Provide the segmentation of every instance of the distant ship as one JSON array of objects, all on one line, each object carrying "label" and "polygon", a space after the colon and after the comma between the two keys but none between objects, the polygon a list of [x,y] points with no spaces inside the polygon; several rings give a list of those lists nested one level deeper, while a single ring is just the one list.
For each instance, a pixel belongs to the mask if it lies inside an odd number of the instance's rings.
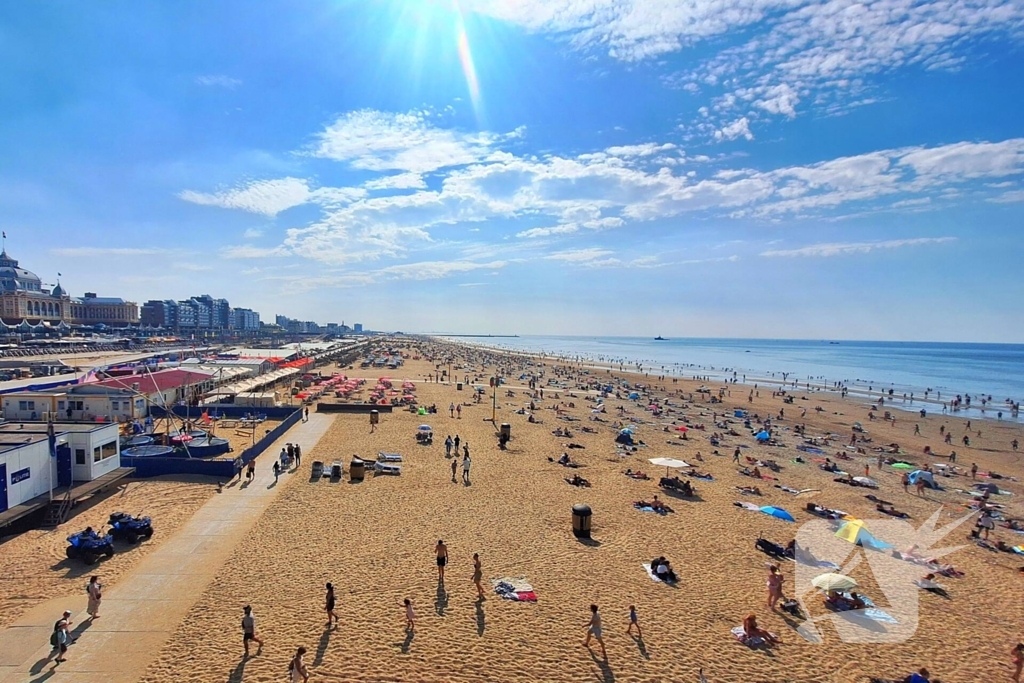
[{"label": "distant ship", "polygon": [[657,336],[654,340],[659,341],[666,341],[667,339],[661,336]]}]

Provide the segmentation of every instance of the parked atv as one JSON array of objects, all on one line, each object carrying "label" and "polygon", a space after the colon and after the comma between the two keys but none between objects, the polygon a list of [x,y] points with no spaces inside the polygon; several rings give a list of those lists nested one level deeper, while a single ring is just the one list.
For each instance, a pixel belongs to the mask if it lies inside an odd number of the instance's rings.
[{"label": "parked atv", "polygon": [[90,527],[85,530],[67,537],[69,545],[66,549],[66,556],[70,559],[81,559],[88,565],[94,564],[101,556],[111,557],[114,553],[113,536],[108,533],[103,535],[97,533]]},{"label": "parked atv", "polygon": [[141,538],[148,538],[152,536],[153,530],[150,517],[136,517],[124,512],[114,512],[109,517],[110,534],[116,539],[124,539],[133,544]]}]

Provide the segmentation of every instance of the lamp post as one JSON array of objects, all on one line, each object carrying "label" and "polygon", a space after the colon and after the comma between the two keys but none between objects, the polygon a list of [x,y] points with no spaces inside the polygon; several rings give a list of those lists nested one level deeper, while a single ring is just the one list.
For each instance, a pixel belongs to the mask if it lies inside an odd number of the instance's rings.
[{"label": "lamp post", "polygon": [[492,424],[496,424],[496,390],[498,383],[498,376],[491,377],[492,395]]}]

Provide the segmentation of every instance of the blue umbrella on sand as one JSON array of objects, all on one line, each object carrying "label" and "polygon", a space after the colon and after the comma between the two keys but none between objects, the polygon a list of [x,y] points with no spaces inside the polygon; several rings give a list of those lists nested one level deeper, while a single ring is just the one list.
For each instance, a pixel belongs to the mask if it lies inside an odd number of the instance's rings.
[{"label": "blue umbrella on sand", "polygon": [[427,432],[432,431],[432,430],[431,426],[424,424],[423,424],[418,427],[419,432],[420,431]]},{"label": "blue umbrella on sand", "polygon": [[771,506],[765,506],[760,508],[759,508],[761,512],[788,522],[795,522],[795,520],[790,513],[783,509]]},{"label": "blue umbrella on sand", "polygon": [[765,442],[770,440],[770,434],[766,431],[759,431],[755,436],[756,439],[761,442]]}]

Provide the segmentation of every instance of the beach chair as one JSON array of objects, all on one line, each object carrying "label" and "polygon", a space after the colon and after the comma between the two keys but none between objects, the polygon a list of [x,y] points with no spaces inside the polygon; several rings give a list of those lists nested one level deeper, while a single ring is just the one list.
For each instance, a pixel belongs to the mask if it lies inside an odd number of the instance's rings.
[{"label": "beach chair", "polygon": [[378,462],[388,463],[393,462],[402,462],[403,459],[401,454],[397,453],[392,453],[378,452],[378,456],[377,458]]},{"label": "beach chair", "polygon": [[376,462],[374,465],[374,472],[375,474],[401,475],[401,465],[395,465],[382,462]]},{"label": "beach chair", "polygon": [[311,475],[314,479],[318,479],[323,476],[324,470],[324,463],[321,461],[314,461],[312,464],[312,468]]},{"label": "beach chair", "polygon": [[341,461],[334,461],[331,467],[331,479],[341,479],[343,472],[343,465]]}]

